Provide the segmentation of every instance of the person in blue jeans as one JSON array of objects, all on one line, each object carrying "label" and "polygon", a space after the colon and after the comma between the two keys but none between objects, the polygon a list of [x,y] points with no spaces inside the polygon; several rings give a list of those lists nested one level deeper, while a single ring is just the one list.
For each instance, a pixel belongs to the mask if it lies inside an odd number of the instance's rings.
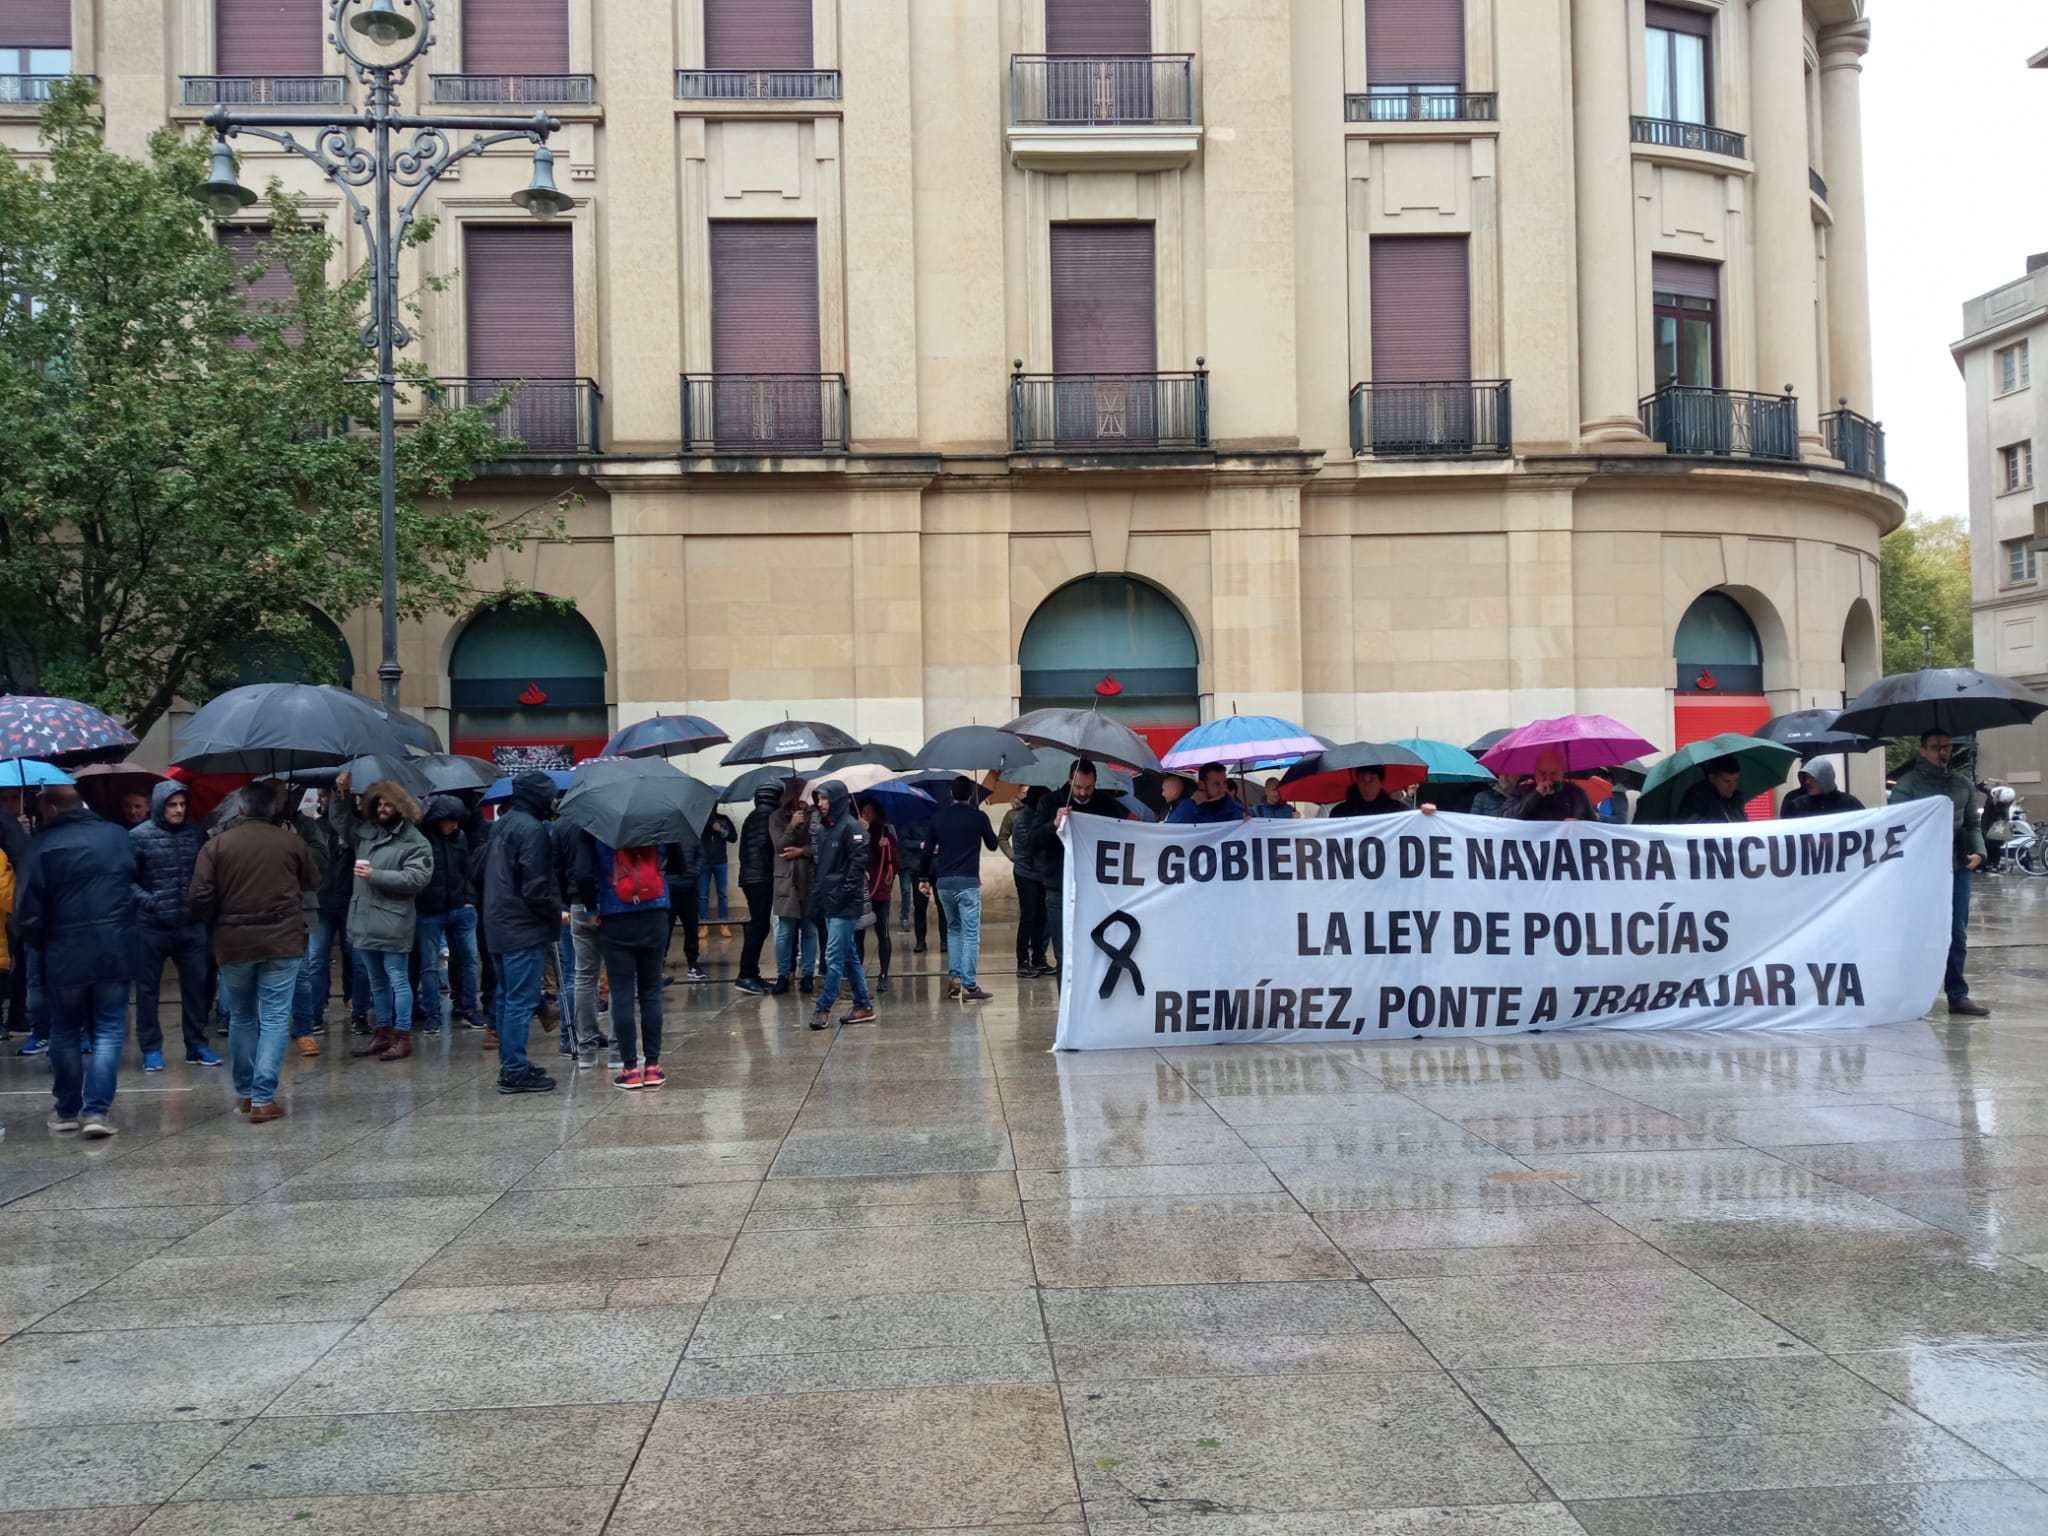
[{"label": "person in blue jeans", "polygon": [[481,917],[496,971],[495,1020],[499,1058],[498,1092],[505,1094],[548,1092],[558,1086],[550,1074],[527,1059],[530,1022],[540,1005],[542,977],[549,948],[558,944],[567,909],[552,842],[545,824],[552,816],[558,790],[548,774],[530,770],[517,776],[485,843]]},{"label": "person in blue jeans", "polygon": [[189,816],[190,794],[185,785],[167,779],[153,787],[149,817],[128,831],[137,855],[137,965],[134,993],[136,1038],[146,1072],[162,1072],[165,1066],[159,998],[166,959],[174,965],[180,992],[179,1005],[185,1060],[192,1065],[216,1066],[221,1060],[206,1045],[208,942],[206,926],[193,915],[187,899],[193,872],[208,833]]},{"label": "person in blue jeans", "polygon": [[854,938],[860,917],[871,909],[868,900],[869,834],[842,782],[829,779],[814,793],[815,821],[812,843],[816,872],[814,908],[826,926],[825,971],[810,1026],[814,1031],[833,1027],[832,1011],[843,978],[850,981],[854,1008],[840,1023],[845,1026],[873,1021],[877,1016]]},{"label": "person in blue jeans", "polygon": [[412,1056],[413,1001],[409,970],[417,927],[416,899],[434,874],[435,857],[417,823],[422,808],[402,786],[390,780],[376,780],[351,801],[352,776],[345,771],[336,780],[333,807],[335,825],[343,839],[353,844],[355,857],[347,923],[348,938],[363,957],[377,1011],[377,1029],[368,1042],[351,1047],[351,1057],[375,1056],[381,1061],[401,1061]]},{"label": "person in blue jeans", "polygon": [[951,802],[931,819],[932,875],[926,894],[936,893],[947,928],[948,996],[966,1002],[988,1001],[993,996],[978,985],[978,960],[981,908],[980,861],[982,850],[997,851],[1000,841],[986,814],[974,803],[975,785],[965,777],[954,779]]},{"label": "person in blue jeans", "polygon": [[420,829],[433,853],[433,872],[416,899],[415,949],[418,973],[414,1015],[428,1034],[440,1033],[443,1018],[441,950],[447,948],[453,1011],[457,1019],[473,1019],[477,1003],[477,914],[469,870],[472,848],[464,829],[466,811],[454,796],[438,795],[429,800]]},{"label": "person in blue jeans", "polygon": [[[108,1118],[115,1095],[134,965],[136,855],[126,831],[87,809],[75,786],[61,784],[42,791],[43,829],[32,841],[17,877],[15,923],[23,947],[37,956],[51,1029],[49,1047],[53,1073],[51,1129],[99,1139],[116,1133]],[[82,1048],[88,1036],[93,1044],[89,1074]]]},{"label": "person in blue jeans", "polygon": [[706,824],[701,840],[702,860],[697,877],[697,912],[699,921],[707,924],[715,919],[711,904],[715,894],[716,906],[715,921],[730,922],[730,914],[727,883],[730,845],[737,841],[738,833],[730,819],[715,809]]}]

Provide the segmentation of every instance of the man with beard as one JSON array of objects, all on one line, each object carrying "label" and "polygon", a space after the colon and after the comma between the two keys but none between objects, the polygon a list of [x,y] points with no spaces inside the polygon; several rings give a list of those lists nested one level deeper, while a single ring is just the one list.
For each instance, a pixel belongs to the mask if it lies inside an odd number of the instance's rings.
[{"label": "man with beard", "polygon": [[409,968],[416,937],[416,899],[434,875],[434,854],[417,825],[421,807],[401,785],[387,779],[372,783],[353,804],[350,799],[351,776],[344,772],[336,781],[333,807],[338,832],[356,848],[346,934],[368,970],[378,1027],[368,1041],[351,1049],[351,1056],[375,1056],[384,1061],[401,1061],[412,1056],[412,991]]}]

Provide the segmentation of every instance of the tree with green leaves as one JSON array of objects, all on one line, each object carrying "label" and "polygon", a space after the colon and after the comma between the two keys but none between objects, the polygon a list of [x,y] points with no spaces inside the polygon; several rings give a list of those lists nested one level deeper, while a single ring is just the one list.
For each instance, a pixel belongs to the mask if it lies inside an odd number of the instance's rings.
[{"label": "tree with green leaves", "polygon": [[[159,131],[145,161],[116,156],[100,140],[89,82],[60,85],[42,119],[46,160],[25,161],[0,150],[0,690],[60,693],[102,706],[143,733],[180,697],[206,697],[253,636],[295,649],[331,673],[334,649],[315,613],[342,616],[379,600],[380,506],[372,361],[363,344],[368,274],[329,281],[335,238],[274,183],[269,192],[271,231],[253,267],[239,267],[191,190],[207,177],[207,145]],[[426,409],[398,445],[398,576],[402,617],[469,610],[480,597],[468,574],[494,550],[560,529],[559,507],[507,519],[448,500],[508,444],[482,407]],[[256,302],[250,285],[275,263],[292,277],[292,300]],[[412,367],[408,393],[424,383]]]},{"label": "tree with green leaves", "polygon": [[1880,583],[1883,619],[1883,669],[1887,675],[1922,669],[1973,666],[1969,532],[1960,517],[1914,517],[1880,543]]}]

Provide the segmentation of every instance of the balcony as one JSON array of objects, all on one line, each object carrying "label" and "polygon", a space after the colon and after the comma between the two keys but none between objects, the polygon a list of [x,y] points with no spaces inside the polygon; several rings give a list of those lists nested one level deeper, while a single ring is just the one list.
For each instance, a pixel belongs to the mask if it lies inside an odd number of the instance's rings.
[{"label": "balcony", "polygon": [[1179,168],[1190,162],[1199,146],[1200,129],[1195,125],[1191,55],[1016,55],[1011,59],[1011,106],[1009,140],[1013,162],[1021,167],[1055,171],[1154,170]]},{"label": "balcony", "polygon": [[1490,92],[1463,92],[1444,87],[1418,86],[1405,87],[1376,87],[1367,93],[1345,95],[1345,115],[1348,122],[1412,123],[1470,121],[1491,122],[1497,120],[1497,95]]},{"label": "balcony", "polygon": [[847,388],[843,374],[702,373],[681,376],[682,450],[686,455],[731,454],[758,456],[845,454],[848,450]]},{"label": "balcony", "polygon": [[593,75],[438,75],[431,76],[431,101],[436,104],[486,104],[591,105],[595,104],[595,83]]},{"label": "balcony", "polygon": [[1746,141],[1742,134],[1704,124],[1649,117],[1631,117],[1631,134],[1633,143],[1658,147],[1698,151],[1740,159],[1746,155]]},{"label": "balcony", "polygon": [[[0,74],[0,106],[19,105],[41,105],[49,102],[54,86],[73,76],[42,74]],[[96,76],[82,76],[88,80],[96,80]]]},{"label": "balcony", "polygon": [[1839,402],[1841,410],[1820,416],[1820,426],[1828,455],[1842,462],[1850,472],[1868,476],[1880,481],[1886,481],[1885,433],[1882,425],[1848,409],[1846,398]]},{"label": "balcony", "polygon": [[676,80],[676,98],[688,101],[782,101],[839,100],[841,96],[841,72],[834,70],[704,70],[678,70]]},{"label": "balcony", "polygon": [[251,76],[241,75],[189,75],[180,77],[180,103],[186,107],[209,107],[221,105],[264,105],[284,107],[316,107],[344,105],[346,80],[338,75]]},{"label": "balcony", "polygon": [[1354,387],[1349,398],[1353,454],[1381,458],[1453,458],[1506,456],[1513,450],[1509,381],[1470,381],[1362,383]]},{"label": "balcony", "polygon": [[1205,451],[1209,448],[1208,377],[1201,358],[1192,372],[1131,374],[1024,374],[1020,363],[1011,379],[1012,452],[1021,453],[1161,453]]},{"label": "balcony", "polygon": [[1828,190],[1827,183],[1817,170],[1809,168],[1809,188],[1812,195],[1823,203],[1828,201]]},{"label": "balcony", "polygon": [[1710,456],[1793,462],[1799,460],[1799,438],[1796,400],[1789,394],[1774,396],[1751,392],[1670,384],[1640,402],[1639,409],[1644,432],[1673,455]]},{"label": "balcony", "polygon": [[[436,380],[427,390],[428,402],[452,410],[474,404],[488,408],[500,436],[520,440],[517,456],[579,455],[600,453],[601,390],[590,378],[549,378],[517,380],[471,376]],[[500,393],[509,393],[509,399],[499,408],[489,410],[490,404]]]}]

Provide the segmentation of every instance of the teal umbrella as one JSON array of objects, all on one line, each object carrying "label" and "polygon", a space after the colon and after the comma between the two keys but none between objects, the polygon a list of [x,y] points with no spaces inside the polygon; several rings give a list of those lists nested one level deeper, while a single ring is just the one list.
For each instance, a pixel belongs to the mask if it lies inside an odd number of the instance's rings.
[{"label": "teal umbrella", "polygon": [[1679,804],[1688,790],[1705,779],[1704,764],[1724,756],[1736,759],[1739,770],[1737,799],[1746,801],[1782,785],[1799,755],[1794,749],[1737,733],[1726,733],[1687,745],[1660,761],[1647,773],[1634,816],[1638,822],[1672,822],[1677,819]]},{"label": "teal umbrella", "polygon": [[1480,784],[1493,782],[1495,775],[1466,750],[1444,741],[1424,738],[1402,738],[1391,744],[1406,749],[1420,757],[1426,769],[1424,783],[1467,783]]}]

